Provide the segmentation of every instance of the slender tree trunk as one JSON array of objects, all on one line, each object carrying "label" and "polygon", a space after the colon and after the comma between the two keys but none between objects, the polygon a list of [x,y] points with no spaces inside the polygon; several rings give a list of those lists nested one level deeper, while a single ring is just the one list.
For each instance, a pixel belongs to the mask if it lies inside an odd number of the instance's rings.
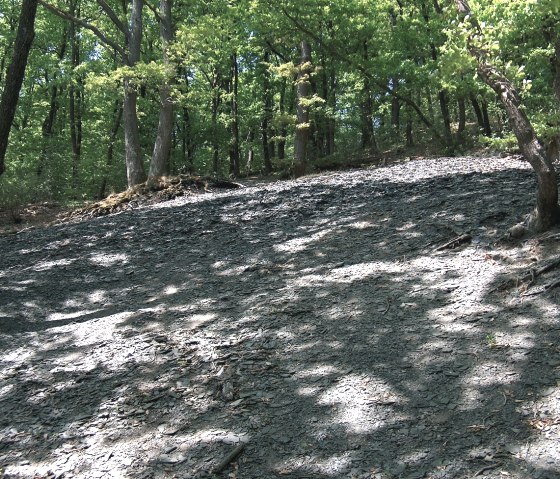
[{"label": "slender tree trunk", "polygon": [[188,173],[192,173],[194,170],[194,146],[193,142],[190,115],[189,111],[187,107],[183,107],[183,117],[182,140],[182,146],[183,160],[184,164],[187,168]]},{"label": "slender tree trunk", "polygon": [[407,118],[406,127],[406,147],[410,147],[414,146],[413,131],[413,123],[411,117]]},{"label": "slender tree trunk", "polygon": [[234,177],[240,177],[240,150],[239,125],[238,102],[239,71],[237,54],[233,53],[230,58],[231,63],[230,68],[231,72],[230,73],[230,110],[231,114],[229,154],[230,162],[230,174]]},{"label": "slender tree trunk", "polygon": [[296,178],[302,176],[306,173],[307,153],[307,149],[310,127],[310,121],[309,106],[304,102],[309,98],[311,90],[310,76],[313,70],[311,55],[311,46],[305,39],[300,42],[301,60],[296,86],[297,90],[297,121],[294,142],[294,174]]},{"label": "slender tree trunk", "polygon": [[[483,47],[476,46],[470,37],[468,47],[470,54],[477,60],[477,72],[481,79],[496,92],[508,116],[511,128],[517,139],[519,147],[524,156],[534,169],[537,177],[537,203],[535,209],[528,222],[529,228],[535,231],[545,231],[558,222],[559,215],[557,178],[553,163],[548,156],[545,148],[538,138],[531,123],[522,107],[521,100],[512,82],[506,77],[489,61],[487,53]],[[455,0],[456,7],[464,22],[468,21],[479,39],[483,36],[480,27],[473,16],[466,0]]]},{"label": "slender tree trunk", "polygon": [[[335,118],[332,114],[327,120],[327,154],[331,155],[335,153],[335,144],[336,126],[336,122]],[[337,83],[336,72],[334,68],[331,68],[330,79],[330,88],[328,100],[328,104],[333,114],[336,110],[337,104],[337,89],[336,91]]]},{"label": "slender tree trunk", "polygon": [[98,193],[98,199],[105,198],[108,178],[107,171],[113,165],[114,151],[114,146],[122,120],[123,114],[123,105],[121,100],[116,100],[115,107],[113,114],[114,119],[110,134],[109,142],[107,150],[106,163],[106,169],[104,172]]},{"label": "slender tree trunk", "polygon": [[264,168],[265,175],[271,173],[273,168],[272,161],[274,154],[274,143],[272,142],[270,137],[273,105],[273,98],[268,65],[270,61],[270,52],[265,50],[263,61],[264,61],[263,70],[263,103],[264,109],[263,116],[261,120],[261,134]]},{"label": "slender tree trunk", "polygon": [[[70,130],[72,153],[72,189],[75,194],[78,187],[79,167],[81,154],[82,134],[82,81],[78,73],[78,77],[72,81],[69,90],[69,112]],[[79,37],[80,33],[79,28],[75,23],[71,23],[70,28],[71,60],[72,68],[75,73],[80,64],[80,42]],[[72,16],[79,15],[79,0],[71,2],[70,12]]]},{"label": "slender tree trunk", "polygon": [[444,128],[444,138],[446,146],[451,146],[452,142],[451,123],[447,93],[447,90],[439,90],[438,95]]},{"label": "slender tree trunk", "polygon": [[[280,138],[278,141],[277,152],[278,150],[278,159],[281,160],[285,159],[286,154],[285,153],[286,142],[288,131],[287,133],[287,128],[283,125],[280,129]],[[286,110],[285,106],[286,102],[286,95],[287,83],[286,78],[283,78],[281,87],[280,92],[280,97],[279,108],[281,116],[283,116]]]},{"label": "slender tree trunk", "polygon": [[254,148],[253,144],[255,137],[255,133],[254,129],[251,128],[247,137],[248,148],[247,157],[245,168],[246,176],[250,175],[254,159]]},{"label": "slender tree trunk", "polygon": [[[137,110],[137,100],[138,94],[128,78],[124,78],[124,90],[123,113],[125,137],[125,155],[126,159],[128,187],[130,188],[146,180],[146,176],[142,157]],[[128,60],[129,66],[134,67],[140,59],[140,50],[143,26],[142,19],[143,0],[132,0],[132,11],[130,21],[129,34],[129,49]]]},{"label": "slender tree trunk", "polygon": [[[373,102],[369,77],[364,76],[363,81],[361,111],[361,128],[362,132],[361,137],[361,144],[364,149],[368,148],[377,151],[377,145],[375,139],[373,123]],[[365,63],[369,60],[367,39],[363,45],[364,49],[363,56]]]},{"label": "slender tree trunk", "polygon": [[458,103],[458,118],[457,143],[462,143],[465,132],[466,124],[466,113],[465,98],[461,96],[457,101]]},{"label": "slender tree trunk", "polygon": [[480,130],[484,132],[485,130],[485,124],[483,116],[482,110],[476,97],[473,93],[469,97],[472,106],[475,113]]},{"label": "slender tree trunk", "polygon": [[212,101],[211,122],[213,135],[212,136],[212,144],[213,172],[216,176],[219,172],[220,167],[219,156],[219,149],[218,126],[217,118],[218,116],[218,109],[221,102],[220,95],[219,91],[215,87],[214,89]]},{"label": "slender tree trunk", "polygon": [[[171,96],[171,87],[167,79],[160,87],[160,105],[158,129],[148,175],[149,179],[165,176],[169,174],[169,163],[172,146],[172,141],[174,110],[173,102]],[[168,48],[174,37],[172,21],[172,0],[160,0],[160,36],[162,41],[163,55],[163,60],[166,67],[170,68],[170,62],[168,52]]]},{"label": "slender tree trunk", "polygon": [[400,132],[400,116],[401,104],[398,98],[394,97],[393,98],[391,104],[391,124],[397,134]]},{"label": "slender tree trunk", "polygon": [[5,171],[5,159],[10,131],[15,115],[19,94],[24,78],[27,61],[35,33],[34,31],[35,19],[38,1],[36,0],[23,0],[14,50],[11,62],[7,72],[3,92],[0,101],[0,175]]}]

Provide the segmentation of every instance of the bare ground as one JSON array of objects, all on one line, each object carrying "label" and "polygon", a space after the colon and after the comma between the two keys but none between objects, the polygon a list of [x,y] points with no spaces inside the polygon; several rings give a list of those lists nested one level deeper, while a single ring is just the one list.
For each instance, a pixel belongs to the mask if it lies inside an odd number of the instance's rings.
[{"label": "bare ground", "polygon": [[[510,158],[465,158],[415,161],[384,168],[335,173],[294,181],[251,185],[239,190],[182,198],[80,223],[54,226],[0,238],[0,469],[6,478],[168,477],[417,479],[486,478],[559,478],[560,472],[560,320],[558,312],[558,231],[516,242],[502,238],[508,228],[528,212],[533,201],[534,179],[526,164]],[[464,234],[467,241],[454,248],[441,246]]]}]

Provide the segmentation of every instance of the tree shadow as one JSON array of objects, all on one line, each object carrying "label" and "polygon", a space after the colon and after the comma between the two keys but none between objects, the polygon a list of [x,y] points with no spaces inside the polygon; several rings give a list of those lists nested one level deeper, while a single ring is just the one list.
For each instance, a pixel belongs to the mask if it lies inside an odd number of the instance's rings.
[{"label": "tree shadow", "polygon": [[[1,329],[2,369],[6,373],[0,396],[0,407],[10,413],[2,420],[1,463],[13,477],[49,468],[85,477],[119,472],[130,477],[205,475],[241,440],[248,445],[229,470],[244,478],[280,477],[433,478],[472,477],[557,477],[560,468],[552,446],[556,429],[546,423],[557,414],[558,301],[552,293],[530,301],[509,291],[493,291],[510,267],[493,244],[529,197],[518,192],[534,181],[525,169],[450,174],[416,180],[400,170],[401,178],[391,181],[393,170],[378,178],[363,171],[288,183],[136,211],[105,219],[23,235],[14,244],[3,242],[2,295],[0,322],[23,320],[18,327]],[[434,252],[435,246],[469,230],[475,242],[457,250]],[[509,201],[514,191],[519,203]]]}]

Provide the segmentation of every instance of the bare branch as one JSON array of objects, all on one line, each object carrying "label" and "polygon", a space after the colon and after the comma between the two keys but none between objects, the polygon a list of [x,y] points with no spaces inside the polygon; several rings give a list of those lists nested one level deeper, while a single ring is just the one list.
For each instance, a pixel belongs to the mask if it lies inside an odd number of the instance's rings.
[{"label": "bare branch", "polygon": [[39,3],[54,14],[68,21],[70,21],[83,27],[84,28],[89,30],[95,34],[104,46],[112,48],[121,56],[123,62],[128,65],[128,56],[126,51],[114,41],[109,38],[95,26],[88,23],[81,19],[74,16],[67,12],[47,3],[45,0],[38,0]]}]

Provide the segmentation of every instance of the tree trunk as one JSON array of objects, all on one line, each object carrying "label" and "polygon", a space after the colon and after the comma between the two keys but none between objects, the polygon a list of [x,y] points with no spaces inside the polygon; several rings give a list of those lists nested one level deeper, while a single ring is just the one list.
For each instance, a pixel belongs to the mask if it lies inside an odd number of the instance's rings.
[{"label": "tree trunk", "polygon": [[[124,78],[124,90],[123,113],[125,137],[125,154],[127,170],[127,179],[129,188],[145,181],[146,177],[142,156],[137,111],[137,100],[138,94],[132,85],[129,78]],[[143,0],[132,0],[132,11],[130,20],[129,35],[129,47],[128,62],[130,67],[134,67],[140,59],[140,49],[143,29],[142,18]]]},{"label": "tree trunk", "polygon": [[264,168],[265,175],[271,173],[273,168],[272,161],[274,154],[274,144],[270,139],[273,104],[273,98],[269,70],[268,65],[270,61],[270,52],[265,51],[263,60],[264,62],[262,74],[263,74],[263,103],[264,109],[263,116],[261,120],[261,134]]},{"label": "tree trunk", "polygon": [[485,124],[482,111],[478,101],[477,100],[475,95],[471,94],[469,98],[477,119],[477,122],[481,131],[485,132]]},{"label": "tree trunk", "polygon": [[248,148],[247,157],[245,168],[246,176],[250,175],[254,159],[254,149],[253,144],[255,136],[255,131],[251,128],[247,137]]},{"label": "tree trunk", "polygon": [[[375,139],[373,123],[373,102],[369,77],[364,76],[363,81],[361,111],[361,142],[362,148],[373,149],[376,153],[378,149]],[[364,43],[364,49],[363,58],[366,63],[369,59],[368,56],[368,45],[367,40]]]},{"label": "tree trunk", "polygon": [[[529,229],[536,231],[545,231],[558,222],[559,215],[557,178],[553,163],[548,156],[544,146],[537,137],[532,125],[522,107],[520,97],[512,82],[493,65],[489,62],[487,52],[474,44],[471,37],[468,42],[468,49],[470,53],[477,61],[477,72],[484,82],[493,89],[498,96],[507,114],[513,132],[517,139],[520,150],[535,171],[537,178],[537,204],[528,222]],[[456,7],[464,22],[469,21],[479,40],[482,35],[480,27],[473,16],[466,0],[455,0]]]},{"label": "tree trunk", "polygon": [[444,138],[446,146],[451,146],[452,144],[451,122],[448,103],[447,94],[447,90],[440,90],[438,93],[438,98],[439,100],[442,117],[444,128]]},{"label": "tree trunk", "polygon": [[0,102],[0,175],[5,171],[4,161],[8,145],[10,131],[15,115],[20,90],[23,82],[29,53],[33,40],[35,34],[34,29],[38,0],[23,0],[21,10],[13,55],[7,73],[4,88]]},{"label": "tree trunk", "polygon": [[[328,124],[327,133],[327,154],[331,155],[335,153],[336,118],[332,115],[327,120]],[[330,81],[330,88],[328,100],[328,104],[330,108],[333,113],[336,111],[337,93],[336,89],[337,85],[336,72],[334,68],[331,68]]]},{"label": "tree trunk", "polygon": [[212,102],[211,120],[212,130],[212,156],[213,172],[216,176],[219,172],[220,165],[219,158],[219,147],[218,128],[218,124],[217,120],[218,116],[218,109],[221,102],[220,94],[216,87],[214,88]]},{"label": "tree trunk", "polygon": [[[278,141],[278,145],[277,149],[278,153],[278,159],[281,160],[285,159],[286,153],[285,155],[286,140],[288,132],[286,126],[282,125],[280,132],[280,137]],[[281,87],[280,92],[280,99],[279,106],[280,114],[283,116],[286,110],[285,106],[286,102],[286,95],[287,83],[286,78],[283,78]]]},{"label": "tree trunk", "polygon": [[[115,109],[113,114],[114,118],[113,125],[110,134],[109,144],[107,150],[106,165],[107,171],[113,163],[114,151],[114,146],[119,129],[122,121],[123,113],[123,108],[122,101],[117,100],[115,105]],[[107,172],[106,170],[103,175],[100,187],[98,193],[98,199],[102,199],[106,197],[107,177]]]},{"label": "tree trunk", "polygon": [[230,174],[234,177],[240,177],[240,150],[239,127],[238,102],[238,94],[239,72],[237,54],[233,53],[230,58],[231,63],[230,68],[230,111],[231,115],[230,124],[230,142],[229,147],[230,169]]},{"label": "tree trunk", "polygon": [[[81,154],[82,134],[82,82],[78,73],[78,78],[74,79],[71,84],[69,90],[69,110],[70,132],[72,152],[72,179],[71,186],[75,194],[78,187],[79,166]],[[80,33],[79,28],[75,23],[71,23],[70,28],[71,60],[72,68],[75,73],[80,64]],[[70,9],[71,15],[79,15],[79,1],[72,1]]]},{"label": "tree trunk", "polygon": [[462,96],[457,100],[458,104],[458,119],[457,142],[462,143],[465,132],[466,124],[466,111],[465,100]]},{"label": "tree trunk", "polygon": [[311,46],[306,40],[302,40],[300,44],[301,58],[296,86],[297,92],[297,121],[294,142],[294,174],[296,178],[302,176],[306,173],[307,149],[310,127],[310,123],[309,106],[304,102],[310,97],[311,87],[310,77],[313,70],[311,55]]},{"label": "tree trunk", "polygon": [[[165,176],[169,174],[169,163],[172,146],[172,141],[174,108],[171,96],[171,89],[168,79],[160,87],[160,104],[158,130],[151,161],[148,176],[149,179]],[[168,52],[168,48],[173,39],[173,33],[171,5],[172,0],[160,0],[160,35],[162,43],[164,64],[169,68],[170,64]]]}]

